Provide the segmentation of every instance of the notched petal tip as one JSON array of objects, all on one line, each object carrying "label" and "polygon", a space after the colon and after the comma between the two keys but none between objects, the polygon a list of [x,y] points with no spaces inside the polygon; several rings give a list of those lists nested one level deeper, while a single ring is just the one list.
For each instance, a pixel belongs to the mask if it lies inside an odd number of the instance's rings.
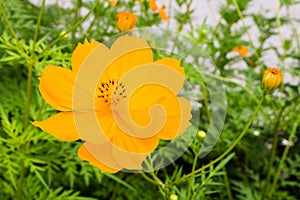
[{"label": "notched petal tip", "polygon": [[82,64],[91,52],[93,50],[99,45],[101,45],[102,44],[98,42],[93,40],[90,43],[87,38],[85,38],[83,43],[78,43],[76,47],[73,52],[71,60],[72,66],[72,70],[76,72],[77,72]]}]

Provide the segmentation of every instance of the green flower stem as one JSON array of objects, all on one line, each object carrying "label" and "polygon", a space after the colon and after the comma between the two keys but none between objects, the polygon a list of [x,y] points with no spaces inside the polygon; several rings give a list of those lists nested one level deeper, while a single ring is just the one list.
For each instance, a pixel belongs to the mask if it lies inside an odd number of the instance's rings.
[{"label": "green flower stem", "polygon": [[228,197],[229,200],[233,200],[232,194],[231,192],[229,180],[227,174],[226,167],[224,167],[226,166],[222,167],[222,171],[224,172],[224,179],[226,190]]},{"label": "green flower stem", "polygon": [[63,38],[76,28],[88,18],[93,12],[98,5],[99,4],[99,0],[96,0],[96,2],[86,15],[75,23],[73,26],[62,34],[61,34],[45,48],[44,53],[43,53],[37,58],[39,59],[43,57],[44,57],[45,53],[54,45]]},{"label": "green flower stem", "polygon": [[228,155],[239,142],[243,137],[246,133],[252,123],[260,108],[265,97],[265,95],[263,95],[260,100],[253,113],[251,117],[241,133],[239,135],[236,140],[232,143],[226,151],[214,160],[212,161],[208,164],[196,170],[195,171],[183,176],[180,178],[174,181],[167,184],[166,186],[169,187],[175,184],[177,184],[184,181],[194,175],[209,167],[213,165],[224,158],[227,154]]},{"label": "green flower stem", "polygon": [[263,195],[263,199],[265,197],[269,189],[269,185],[271,177],[272,172],[272,168],[276,154],[276,150],[278,145],[278,141],[280,129],[280,125],[282,120],[282,116],[284,109],[284,107],[282,107],[279,113],[279,115],[275,123],[275,129],[273,139],[272,149],[270,158],[267,172],[267,176],[266,183],[264,187]]},{"label": "green flower stem", "polygon": [[150,183],[155,185],[159,186],[162,184],[157,183],[157,182],[150,178],[145,174],[144,173],[140,173],[140,174],[144,179]]},{"label": "green flower stem", "polygon": [[210,124],[211,118],[211,111],[209,107],[209,103],[208,96],[207,88],[205,84],[205,82],[201,76],[200,81],[200,85],[202,92],[204,101],[204,105],[207,113],[207,119]]},{"label": "green flower stem", "polygon": [[[275,1],[277,2],[276,13],[276,22],[278,31],[278,35],[281,42],[282,50],[283,48],[283,53],[281,59],[282,57],[282,70],[281,70],[284,75],[286,71],[286,49],[284,41],[280,28],[281,28],[281,24],[280,11],[281,5],[280,0]],[[283,91],[284,89],[284,82],[282,82],[280,87],[280,91]]]},{"label": "green flower stem", "polygon": [[296,132],[298,125],[299,127],[300,121],[300,115],[298,115],[298,118],[297,118],[295,123],[294,124],[290,135],[288,139],[288,143],[285,148],[282,156],[280,160],[280,162],[277,170],[275,174],[273,182],[270,188],[270,191],[268,195],[269,198],[272,197],[273,192],[275,191],[277,182],[281,171],[282,171],[284,164],[285,161],[291,144]]},{"label": "green flower stem", "polygon": [[[192,199],[190,198],[191,194],[192,190],[193,190],[194,180],[195,180],[193,176],[190,180],[189,178],[189,182],[187,194],[187,199]],[[200,148],[198,151],[198,152],[193,151],[195,156],[193,163],[192,170],[191,174],[192,173],[194,173],[196,168],[196,165],[198,160],[198,156],[200,152]]]},{"label": "green flower stem", "polygon": [[21,54],[22,54],[24,58],[27,58],[27,56],[25,52],[23,47],[19,41],[19,40],[11,24],[8,19],[5,11],[3,7],[2,3],[0,3],[0,11],[3,17],[4,21],[13,37],[19,49]]},{"label": "green flower stem", "polygon": [[151,179],[146,175],[142,173],[141,174],[144,179],[150,182],[155,185],[156,185],[162,189],[164,193],[168,196],[169,195],[169,191],[155,173],[149,160],[146,160],[145,163],[148,169],[149,170],[150,170],[149,172],[153,179]]},{"label": "green flower stem", "polygon": [[[79,15],[79,11],[81,7],[82,3],[82,1],[81,0],[77,0],[76,8],[75,9],[74,24],[75,25],[77,23]],[[74,40],[75,39],[76,27],[75,27],[72,32],[72,39]]]},{"label": "green flower stem", "polygon": [[[246,32],[250,42],[251,47],[251,49],[252,47],[255,52],[255,55],[257,59],[258,57],[258,61],[261,67],[264,66],[264,65],[261,60],[259,55],[258,54],[257,48],[255,46],[250,33],[248,29],[247,28]],[[244,27],[245,26],[246,28],[246,25],[244,21],[244,17],[241,11],[237,2],[237,0],[232,0],[233,3],[241,20]]]},{"label": "green flower stem", "polygon": [[44,11],[45,5],[45,0],[43,0],[42,3],[37,22],[35,31],[34,36],[33,44],[31,50],[31,58],[32,59],[28,60],[28,64],[27,83],[27,94],[25,111],[24,128],[25,129],[26,129],[28,124],[29,118],[29,111],[31,95],[32,83],[32,75],[34,63],[35,52],[35,48],[38,36],[40,26],[42,17]]},{"label": "green flower stem", "polygon": [[[27,84],[26,101],[25,112],[23,128],[24,130],[27,128],[29,119],[30,99],[31,99],[32,79],[32,73],[33,69],[34,61],[35,52],[34,54],[37,39],[41,21],[45,5],[45,0],[43,0],[42,5],[40,10],[36,27],[34,36],[33,45],[31,49],[30,56],[32,57],[29,59],[27,59],[28,66],[27,79]],[[20,165],[21,165],[20,177],[18,182],[18,186],[16,194],[17,199],[21,200],[22,198],[23,183],[25,176],[25,166],[24,159],[26,152],[27,148],[29,148],[29,141],[22,149],[22,156]]]},{"label": "green flower stem", "polygon": [[249,88],[229,78],[217,76],[218,75],[211,74],[204,71],[201,71],[201,74],[204,74],[212,78],[220,80],[225,82],[232,83],[240,87],[241,88],[251,96],[254,101],[258,104],[259,104],[259,100],[257,98]]},{"label": "green flower stem", "polygon": [[174,40],[175,41],[174,44],[171,49],[171,53],[173,53],[176,47],[176,41],[178,41],[179,34],[180,34],[182,30],[184,25],[186,24],[185,22],[188,16],[189,16],[188,14],[190,11],[192,2],[194,1],[192,0],[190,0],[188,3],[187,0],[186,1],[186,9],[184,17],[184,20],[183,18],[179,25],[177,34]]},{"label": "green flower stem", "polygon": [[[168,8],[168,16],[171,16],[172,12],[173,8],[172,10],[172,2],[174,1],[169,1]],[[167,28],[169,31],[170,28],[170,24],[171,26],[170,21],[172,20],[168,20],[167,23]]]}]

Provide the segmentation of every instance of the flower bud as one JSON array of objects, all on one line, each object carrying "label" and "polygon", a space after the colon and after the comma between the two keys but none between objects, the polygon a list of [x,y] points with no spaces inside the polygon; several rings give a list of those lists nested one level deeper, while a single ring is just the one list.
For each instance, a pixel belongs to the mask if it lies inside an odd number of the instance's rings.
[{"label": "flower bud", "polygon": [[178,199],[177,195],[173,194],[172,193],[169,197],[169,200],[178,200]]},{"label": "flower bud", "polygon": [[154,11],[158,10],[158,7],[156,3],[156,0],[150,0],[149,4],[149,8],[150,7],[152,11]]},{"label": "flower bud", "polygon": [[116,18],[117,18],[117,25],[119,30],[123,32],[125,31],[129,31],[129,30],[133,29],[136,23],[136,15],[129,12],[122,12],[118,14]]},{"label": "flower bud", "polygon": [[275,68],[269,68],[267,69],[266,69],[263,75],[262,82],[262,87],[263,91],[267,94],[271,94],[276,90],[274,89],[278,88],[282,81],[283,75],[284,74],[281,74],[279,69]]},{"label": "flower bud", "polygon": [[110,5],[112,6],[116,6],[117,2],[116,0],[109,0]]},{"label": "flower bud", "polygon": [[201,130],[199,130],[197,134],[197,136],[199,139],[203,139],[206,135],[206,132],[205,132]]}]

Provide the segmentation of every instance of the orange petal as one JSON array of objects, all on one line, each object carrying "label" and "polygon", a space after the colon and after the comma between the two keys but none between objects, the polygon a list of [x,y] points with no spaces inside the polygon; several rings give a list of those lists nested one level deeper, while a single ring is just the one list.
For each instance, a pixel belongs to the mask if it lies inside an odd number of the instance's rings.
[{"label": "orange petal", "polygon": [[[144,154],[145,153],[149,153],[153,151],[157,146],[159,142],[159,140],[156,136],[148,138],[139,138],[129,135],[118,128],[116,128],[115,131],[115,138],[114,136],[111,140],[111,142],[119,148],[125,151],[127,151],[133,153],[140,153]],[[116,127],[118,126],[117,124]]]},{"label": "orange petal", "polygon": [[248,52],[249,48],[244,46],[238,46],[237,48],[236,46],[233,50],[232,48],[232,51],[237,53],[240,54],[241,57],[247,57],[248,56]]},{"label": "orange petal", "polygon": [[157,104],[161,104],[162,100],[163,102],[166,97],[173,96],[174,98],[176,94],[175,94],[167,88],[163,86],[153,84],[151,85],[146,85],[141,88],[135,92],[132,96],[130,100],[130,110],[132,110],[149,109],[152,105]]},{"label": "orange petal", "polygon": [[123,150],[115,146],[114,145],[113,152],[113,156],[118,163],[124,168],[131,170],[141,170],[142,168],[142,164],[143,162],[150,153],[143,153],[145,154],[139,153],[134,153],[126,151]]},{"label": "orange petal", "polygon": [[149,8],[150,7],[152,11],[154,11],[158,10],[158,7],[156,3],[156,0],[150,0],[149,4]]},{"label": "orange petal", "polygon": [[[83,160],[85,160],[89,162],[92,165],[100,169],[102,173],[107,172],[111,173],[115,173],[119,171],[119,170],[123,168],[117,164],[114,160],[112,155],[112,151],[106,151],[109,150],[109,149],[105,147],[101,149],[101,145],[97,148],[91,149],[93,148],[89,146],[85,146],[88,145],[85,143],[79,148],[78,153],[79,157]],[[99,156],[100,155],[105,155],[107,158],[109,155],[110,159],[109,158],[110,162],[105,161],[107,162],[106,163],[110,163],[108,165],[104,164],[105,162],[101,162],[101,159],[95,157]]]},{"label": "orange petal", "polygon": [[[161,105],[166,113],[167,114],[163,115],[156,112],[155,118],[149,114],[151,107],[142,109],[141,107],[137,109],[136,104],[133,104],[130,112],[132,119],[136,123],[141,126],[146,126],[159,120],[165,123],[161,127],[157,133],[152,133],[152,135],[157,135],[160,139],[169,140],[174,138],[178,136],[183,133],[190,124],[189,120],[191,117],[191,106],[188,100],[184,99],[184,98],[172,96],[171,95],[160,99],[161,100],[156,102],[156,104]],[[149,98],[148,96],[144,98]]]},{"label": "orange petal", "polygon": [[100,112],[96,112],[97,116],[98,122],[103,132],[108,139],[110,139],[115,136],[116,123],[115,125],[114,120],[114,119],[112,114],[104,114]]},{"label": "orange petal", "polygon": [[138,39],[136,35],[132,36],[126,35],[125,36],[119,37],[114,43],[111,47],[110,52],[110,57],[111,63],[108,67],[106,72],[107,78],[118,78],[130,70],[140,65],[152,62],[153,58],[152,51],[147,42],[143,39]]},{"label": "orange petal", "polygon": [[73,113],[71,112],[61,112],[43,121],[36,121],[32,122],[33,125],[40,128],[44,131],[50,134],[59,139],[67,141],[74,141],[79,139],[79,137],[73,118]]},{"label": "orange petal", "polygon": [[182,75],[184,76],[185,75],[184,68],[180,66],[180,61],[173,58],[165,58],[155,61],[155,63],[162,64],[168,67],[170,67],[174,69]]},{"label": "orange petal", "polygon": [[[191,118],[191,106],[189,102],[189,101],[184,98],[180,97],[176,98],[177,97],[168,97],[161,104],[167,112],[167,119],[165,124],[162,130],[158,133],[158,138],[166,140],[170,140],[176,137],[185,132],[186,128],[191,125],[189,121]],[[160,119],[163,120],[165,119]]]},{"label": "orange petal", "polygon": [[65,68],[54,66],[47,66],[43,72],[42,70],[42,76],[40,79],[39,89],[43,97],[47,103],[48,103],[54,108],[61,111],[68,111],[72,110],[72,94],[75,77],[75,74],[70,70]]},{"label": "orange petal", "polygon": [[164,4],[159,10],[158,13],[159,11],[159,15],[162,20],[167,21],[168,20],[168,16],[166,15],[165,8],[166,8]]},{"label": "orange petal", "polygon": [[90,52],[96,47],[99,45],[103,45],[96,41],[92,41],[89,43],[87,39],[85,39],[83,44],[79,43],[73,52],[71,60],[72,64],[72,70],[76,73],[79,69],[82,64],[85,60]]}]

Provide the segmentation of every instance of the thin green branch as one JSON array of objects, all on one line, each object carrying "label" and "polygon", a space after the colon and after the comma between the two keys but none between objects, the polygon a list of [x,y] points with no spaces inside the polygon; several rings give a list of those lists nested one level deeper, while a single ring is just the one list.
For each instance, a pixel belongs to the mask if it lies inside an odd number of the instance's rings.
[{"label": "thin green branch", "polygon": [[[253,48],[254,51],[255,49],[255,54],[261,67],[263,66],[263,63],[262,63],[257,51],[257,49],[254,44],[253,40],[250,33],[248,29],[246,29],[246,33],[248,37],[250,42],[251,48]],[[237,0],[233,0],[233,3],[241,20],[243,25],[243,26],[247,27],[245,23],[243,14],[240,9],[239,4],[238,6]]]},{"label": "thin green branch", "polygon": [[[27,128],[29,119],[30,101],[31,97],[32,79],[32,74],[34,62],[34,60],[35,52],[34,54],[37,39],[41,21],[45,5],[45,0],[43,0],[42,5],[40,10],[36,27],[34,37],[33,44],[31,50],[31,58],[27,60],[28,67],[27,78],[27,86],[26,99],[25,112],[23,128],[24,130]],[[19,179],[18,186],[16,194],[17,195],[17,199],[21,200],[22,198],[23,183],[25,176],[25,168],[24,157],[21,158],[21,164],[20,162],[21,168],[20,177]],[[25,156],[27,147],[29,144],[28,142],[26,146],[22,148],[22,155]]]},{"label": "thin green branch", "polygon": [[[79,15],[79,11],[81,7],[82,3],[82,1],[81,0],[77,0],[76,8],[75,9],[74,24],[75,25],[77,23]],[[75,39],[76,27],[75,27],[72,32],[72,39]]]},{"label": "thin green branch", "polygon": [[27,62],[28,64],[27,83],[27,93],[25,110],[24,125],[24,129],[26,129],[28,124],[29,118],[29,112],[31,96],[32,80],[32,76],[34,61],[35,53],[35,49],[39,31],[40,26],[42,17],[44,10],[45,4],[45,0],[43,0],[42,3],[37,22],[34,37],[33,44],[31,50],[31,60],[30,58]]},{"label": "thin green branch", "polygon": [[272,148],[271,153],[271,154],[268,166],[267,175],[266,183],[264,187],[263,194],[263,200],[267,194],[269,190],[269,185],[271,177],[273,164],[275,159],[277,146],[278,146],[278,141],[280,129],[281,122],[282,120],[282,116],[284,109],[284,107],[282,107],[276,120],[275,125]]},{"label": "thin green branch", "polygon": [[[283,51],[282,57],[281,62],[282,60],[282,73],[284,74],[286,71],[286,48],[284,42],[284,41],[280,28],[281,28],[281,24],[280,11],[281,5],[280,0],[275,1],[277,2],[276,13],[276,23],[278,31],[279,39],[280,39]],[[284,82],[283,82],[280,88],[282,92],[284,88]]]},{"label": "thin green branch", "polygon": [[219,76],[212,74],[202,71],[201,72],[201,73],[206,75],[212,78],[224,81],[225,82],[231,83],[235,84],[240,87],[250,95],[254,101],[255,101],[258,105],[259,101],[257,98],[249,88],[229,78]]},{"label": "thin green branch", "polygon": [[259,110],[265,97],[265,95],[263,95],[260,100],[256,108],[248,122],[242,131],[234,142],[228,147],[226,151],[214,160],[212,161],[208,164],[196,170],[192,173],[187,174],[176,180],[167,184],[166,186],[169,187],[175,184],[177,184],[184,181],[207,168],[213,165],[221,160],[233,150],[233,149],[239,142],[241,140],[248,130]]},{"label": "thin green branch", "polygon": [[282,157],[281,157],[279,165],[277,170],[276,171],[273,182],[271,186],[270,191],[268,195],[268,197],[272,197],[273,192],[275,191],[277,182],[280,174],[284,166],[284,163],[287,157],[287,155],[289,151],[290,146],[294,137],[298,126],[299,126],[300,122],[300,115],[298,115],[298,116],[295,123],[294,124],[290,135],[288,139],[288,142],[284,150]]},{"label": "thin green branch", "polygon": [[226,169],[225,165],[222,169],[222,170],[224,173],[224,181],[226,190],[228,197],[229,200],[233,200],[232,194],[229,181]]},{"label": "thin green branch", "polygon": [[59,41],[67,35],[76,28],[88,18],[93,12],[98,5],[99,4],[99,0],[96,1],[96,2],[86,15],[74,24],[71,28],[67,30],[62,34],[61,34],[45,48],[44,53],[41,54],[38,58],[38,59],[42,58],[49,49]]},{"label": "thin green branch", "polygon": [[[190,197],[192,192],[195,179],[193,176],[190,180],[189,178],[189,181],[187,195],[187,199],[191,199]],[[195,158],[194,159],[191,173],[194,173],[195,171],[198,159],[198,154],[199,156],[200,149],[199,152],[197,152],[193,151],[195,155]]]},{"label": "thin green branch", "polygon": [[25,52],[23,47],[20,42],[11,24],[9,21],[3,6],[1,2],[0,4],[0,11],[3,17],[4,21],[13,37],[17,45],[19,50],[20,50],[20,53],[24,56],[22,57],[27,58],[27,56]]}]

